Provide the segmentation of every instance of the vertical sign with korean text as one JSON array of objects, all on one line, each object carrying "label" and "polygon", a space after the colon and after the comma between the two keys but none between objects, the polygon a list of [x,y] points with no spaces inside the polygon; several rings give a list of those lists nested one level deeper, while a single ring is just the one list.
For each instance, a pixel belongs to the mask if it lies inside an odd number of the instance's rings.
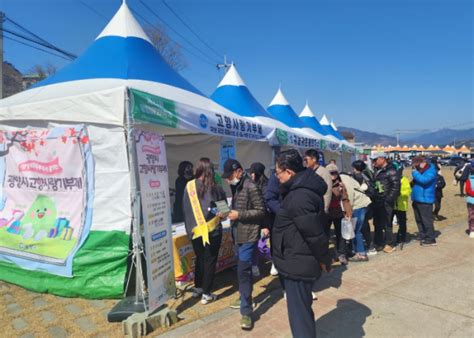
[{"label": "vertical sign with korean text", "polygon": [[172,239],[168,171],[164,137],[158,134],[139,130],[135,130],[135,135],[142,210],[144,226],[145,246],[147,261],[147,272],[149,307],[149,311],[153,311],[175,294],[175,284],[172,251]]}]

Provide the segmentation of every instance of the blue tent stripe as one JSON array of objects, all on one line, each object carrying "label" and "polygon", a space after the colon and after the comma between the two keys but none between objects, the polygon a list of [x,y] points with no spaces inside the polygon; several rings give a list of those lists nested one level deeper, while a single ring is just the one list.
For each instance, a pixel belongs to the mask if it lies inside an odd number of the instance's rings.
[{"label": "blue tent stripe", "polygon": [[109,78],[139,80],[143,80],[162,83],[180,88],[203,96],[203,94],[169,66],[155,48],[147,41],[141,38],[131,37],[105,36],[95,41],[80,57],[70,64],[54,75],[38,83],[36,87],[44,86],[57,83],[80,80],[102,78]]},{"label": "blue tent stripe", "polygon": [[270,113],[272,117],[280,121],[285,124],[291,128],[307,128],[299,118],[293,109],[288,105],[272,105],[267,108],[268,112]]},{"label": "blue tent stripe", "polygon": [[268,112],[262,107],[250,92],[246,86],[240,86],[226,85],[217,88],[211,96],[211,99],[228,109],[242,116],[249,117],[263,117],[272,118]]},{"label": "blue tent stripe", "polygon": [[317,132],[323,135],[327,135],[330,134],[326,129],[321,126],[319,122],[313,117],[305,116],[301,117],[300,116],[300,120],[306,125]]}]

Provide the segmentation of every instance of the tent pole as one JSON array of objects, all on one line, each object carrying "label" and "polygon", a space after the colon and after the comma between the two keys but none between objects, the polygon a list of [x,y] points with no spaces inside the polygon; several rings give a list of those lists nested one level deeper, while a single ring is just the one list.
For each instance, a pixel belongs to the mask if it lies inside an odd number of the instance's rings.
[{"label": "tent pole", "polygon": [[[142,264],[143,245],[140,225],[141,215],[141,194],[140,190],[137,166],[137,157],[135,139],[134,121],[129,111],[130,103],[127,87],[125,90],[125,108],[127,140],[128,156],[130,175],[131,194],[132,206],[132,261],[132,266],[135,265],[135,295],[131,297],[126,297],[115,306],[108,314],[108,322],[117,322],[125,320],[134,313],[141,313],[147,311],[146,295]],[[130,275],[133,269],[130,269]]]}]

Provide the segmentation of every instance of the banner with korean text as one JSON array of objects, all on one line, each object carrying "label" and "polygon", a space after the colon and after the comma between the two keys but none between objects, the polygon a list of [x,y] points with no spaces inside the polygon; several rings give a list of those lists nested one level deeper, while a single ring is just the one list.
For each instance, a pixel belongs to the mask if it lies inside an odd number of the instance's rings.
[{"label": "banner with korean text", "polygon": [[80,126],[57,127],[45,129],[0,130],[0,260],[15,264],[25,269],[41,271],[66,277],[73,277],[72,261],[76,252],[88,235],[92,217],[93,179],[93,166],[88,135],[84,127]]},{"label": "banner with korean text", "polygon": [[143,216],[147,272],[149,311],[153,311],[166,302],[169,298],[175,294],[175,285],[173,264],[171,218],[167,159],[164,138],[158,134],[139,130],[135,130],[135,137],[141,197],[142,212]]}]

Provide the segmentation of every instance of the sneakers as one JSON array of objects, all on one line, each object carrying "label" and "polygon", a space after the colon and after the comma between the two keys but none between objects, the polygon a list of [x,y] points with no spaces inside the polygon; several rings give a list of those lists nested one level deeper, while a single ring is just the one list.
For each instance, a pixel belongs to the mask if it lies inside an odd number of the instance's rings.
[{"label": "sneakers", "polygon": [[194,288],[192,295],[192,298],[197,298],[201,297],[203,293],[203,289],[201,288]]},{"label": "sneakers", "polygon": [[287,298],[286,293],[287,292],[283,290],[283,297],[285,301]]},{"label": "sneakers", "polygon": [[252,268],[252,275],[255,277],[259,277],[260,275],[260,271],[258,265],[253,265]]},{"label": "sneakers", "polygon": [[201,300],[201,304],[205,305],[210,303],[216,300],[217,299],[217,295],[213,294],[203,294]]},{"label": "sneakers", "polygon": [[278,272],[274,264],[272,262],[271,271],[270,269],[270,274],[273,276],[277,276],[278,274]]},{"label": "sneakers", "polygon": [[425,247],[432,246],[437,246],[437,244],[436,240],[432,239],[434,240],[424,240],[421,242],[421,246]]},{"label": "sneakers", "polygon": [[474,238],[474,231],[471,231],[469,234],[470,239],[471,238]]},{"label": "sneakers", "polygon": [[[240,309],[241,301],[240,303],[240,298],[237,298],[237,299],[233,301],[230,305],[230,308],[235,309]],[[254,309],[256,308],[256,304],[254,301],[252,304],[252,308]]]},{"label": "sneakers", "polygon": [[387,253],[394,253],[392,252],[396,251],[396,247],[393,247],[389,245],[385,245],[385,247],[383,249],[384,252]]},{"label": "sneakers", "polygon": [[377,255],[377,250],[374,248],[372,248],[368,250],[367,255],[371,256],[376,255]]},{"label": "sneakers", "polygon": [[240,325],[241,329],[246,330],[251,330],[253,327],[253,321],[251,317],[249,316],[242,316],[240,321]]},{"label": "sneakers", "polygon": [[349,261],[360,262],[364,262],[368,261],[368,259],[367,255],[362,254],[358,253],[356,254],[348,260],[351,260]]},{"label": "sneakers", "polygon": [[342,266],[343,265],[347,265],[348,264],[347,257],[346,259],[345,255],[339,255],[338,259]]},{"label": "sneakers", "polygon": [[317,300],[318,298],[316,292],[312,292],[312,300]]}]

